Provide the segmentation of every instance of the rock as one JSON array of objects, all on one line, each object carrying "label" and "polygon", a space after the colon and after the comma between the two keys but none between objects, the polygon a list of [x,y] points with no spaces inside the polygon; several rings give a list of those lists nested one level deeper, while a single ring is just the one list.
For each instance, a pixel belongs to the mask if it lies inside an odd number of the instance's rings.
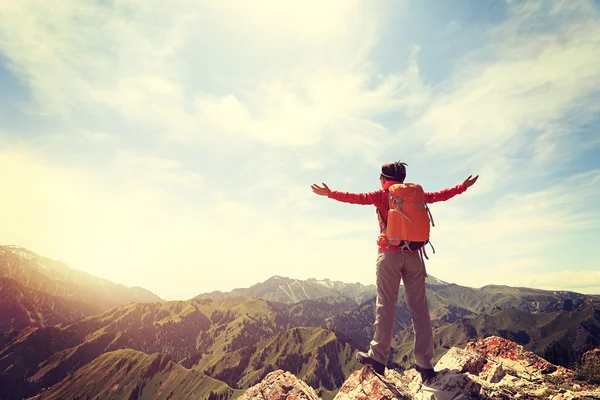
[{"label": "rock", "polygon": [[[452,348],[441,358],[434,368],[437,372],[437,376],[423,383],[419,373],[413,369],[402,372],[387,369],[384,376],[376,375],[367,366],[351,374],[340,389],[334,400],[468,400],[481,398],[498,399],[540,399],[567,400],[600,398],[600,387],[592,385],[576,383],[572,371],[552,364],[515,343],[499,337],[490,337],[467,344],[464,349]],[[291,374],[280,370],[270,374],[259,384],[248,390],[240,399],[245,400],[320,400],[313,389]],[[593,351],[586,359],[590,362],[595,362],[597,352]]]},{"label": "rock", "polygon": [[420,375],[415,369],[407,371],[405,375],[412,377],[412,381],[409,386],[410,390],[409,398],[417,400],[443,400],[474,399],[478,398],[481,390],[481,384],[470,378],[468,374],[463,373],[457,370],[444,369],[439,371],[434,378],[422,383]]},{"label": "rock", "polygon": [[445,369],[439,372],[435,378],[425,383],[423,382],[419,373],[413,369],[407,371],[403,374],[392,370],[387,370],[385,376],[381,377],[375,374],[368,367],[355,372],[348,378],[338,393],[334,400],[402,400],[406,399],[417,400],[464,400],[477,398],[482,385],[469,379],[467,375],[456,370]]},{"label": "rock", "polygon": [[491,383],[497,383],[501,381],[506,374],[501,365],[493,361],[488,360],[482,355],[476,352],[457,348],[452,348],[439,360],[435,367],[435,371],[441,371],[445,369],[454,370],[463,373],[468,373],[479,376],[483,379]]},{"label": "rock", "polygon": [[334,400],[381,400],[404,399],[410,399],[407,394],[405,389],[403,394],[398,388],[407,388],[409,381],[401,374],[393,370],[386,370],[385,376],[381,377],[375,374],[367,367],[351,374],[340,389]]},{"label": "rock", "polygon": [[600,348],[596,348],[596,349],[588,351],[582,355],[582,364],[585,365],[600,365]]},{"label": "rock", "polygon": [[492,361],[488,361],[484,366],[480,374],[480,377],[491,383],[498,383],[502,381],[506,375],[506,373],[504,369],[501,365],[497,363]]},{"label": "rock", "polygon": [[544,375],[557,372],[561,373],[565,373],[567,369],[561,369],[530,351],[525,350],[523,346],[509,340],[496,336],[493,336],[467,344],[466,349],[469,352],[474,352],[478,353],[487,359],[495,362],[501,365],[505,371],[510,371],[511,374],[527,380],[533,381],[537,379],[543,379]]},{"label": "rock", "polygon": [[469,352],[465,350],[457,348],[452,348],[439,360],[434,369],[438,371],[445,369],[456,370],[463,373],[468,372],[475,375],[479,375],[482,371],[488,360],[483,356],[476,352]]},{"label": "rock", "polygon": [[289,372],[278,370],[267,375],[262,382],[247,390],[238,400],[321,400],[317,395],[315,390]]}]

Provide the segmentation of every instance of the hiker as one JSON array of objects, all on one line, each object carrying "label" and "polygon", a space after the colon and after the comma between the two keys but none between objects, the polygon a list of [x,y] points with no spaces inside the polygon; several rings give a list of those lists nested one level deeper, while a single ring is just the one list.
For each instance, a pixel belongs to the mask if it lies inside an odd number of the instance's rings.
[{"label": "hiker", "polygon": [[[376,206],[380,225],[380,235],[377,242],[379,246],[376,264],[376,285],[377,289],[376,310],[376,317],[374,325],[374,334],[368,352],[357,352],[357,360],[363,364],[370,365],[375,372],[384,375],[392,340],[395,318],[395,313],[401,279],[404,283],[406,301],[412,318],[415,335],[414,350],[415,368],[421,375],[424,381],[435,376],[432,363],[434,352],[433,336],[426,295],[425,279],[427,275],[423,258],[423,246],[428,242],[429,228],[429,218],[426,219],[426,240],[415,242],[402,241],[399,245],[393,245],[386,234],[390,204],[390,187],[394,184],[393,190],[401,186],[406,176],[406,163],[398,161],[393,163],[384,164],[381,169],[380,182],[383,189],[367,193],[352,193],[332,191],[324,182],[322,187],[315,184],[310,186],[315,194],[346,203]],[[427,204],[447,200],[465,191],[477,181],[478,177],[469,176],[462,184],[437,192],[421,192],[425,202],[419,206],[428,210]]]}]

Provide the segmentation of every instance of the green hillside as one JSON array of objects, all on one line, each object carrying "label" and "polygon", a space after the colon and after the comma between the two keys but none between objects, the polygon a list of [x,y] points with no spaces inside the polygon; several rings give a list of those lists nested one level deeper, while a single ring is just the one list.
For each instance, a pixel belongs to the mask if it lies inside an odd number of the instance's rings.
[{"label": "green hillside", "polygon": [[203,358],[192,368],[202,371],[215,378],[223,381],[236,388],[248,388],[259,382],[271,371],[281,369],[291,372],[315,388],[322,388],[330,390],[335,390],[339,388],[350,373],[362,367],[353,356],[355,349],[348,341],[332,331],[320,328],[299,327],[287,330],[264,339],[254,344],[218,357],[213,356]]},{"label": "green hillside", "polygon": [[313,300],[307,300],[287,306],[286,311],[290,320],[294,325],[299,326],[327,327],[330,319],[343,313],[352,311],[359,306],[354,301],[344,296],[328,296]]},{"label": "green hillside", "polygon": [[223,400],[235,398],[241,395],[242,391],[232,389],[224,383],[211,378],[201,373],[187,369],[160,354],[149,355],[130,349],[125,349],[106,353],[95,359],[71,375],[34,398],[32,400],[57,400],[70,399],[74,400],[93,399],[111,400],[132,399],[144,400],[149,399],[187,399],[210,400],[219,398]]},{"label": "green hillside", "polygon": [[147,354],[160,353],[185,366],[196,364],[201,357],[217,357],[255,343],[278,332],[289,328],[287,317],[276,310],[266,301],[252,298],[230,298],[221,300],[202,299],[179,302],[155,303],[134,303],[91,316],[66,326],[59,326],[43,329],[30,329],[23,332],[0,350],[0,383],[11,384],[9,389],[12,399],[34,395],[41,389],[55,384],[104,353],[127,348],[137,350]]},{"label": "green hillside", "polygon": [[[144,295],[145,291],[114,286],[77,273],[60,263],[45,259],[18,248],[0,249],[0,263],[5,276],[0,278],[0,399],[19,400],[43,393],[51,398],[172,398],[213,394],[212,400],[234,395],[258,382],[276,368],[290,371],[314,387],[323,398],[331,399],[351,372],[361,367],[352,356],[358,350],[366,350],[372,338],[375,309],[374,287],[311,279],[304,281],[275,277],[246,291],[239,289],[236,293],[256,293],[262,297],[232,297],[232,293],[201,297],[187,301],[131,303],[90,315],[100,303],[100,291],[87,292],[74,281],[100,282],[102,297],[114,293],[130,296]],[[561,291],[550,291],[493,285],[477,289],[446,283],[430,277],[427,283],[429,308],[434,328],[436,360],[452,346],[463,346],[470,340],[495,334],[515,341],[552,362],[566,366],[579,361],[583,351],[600,346],[600,297]],[[413,340],[412,323],[402,286],[395,315],[395,338],[391,353],[391,367],[408,366],[412,361]],[[27,277],[27,285],[13,276]],[[285,300],[276,303],[264,297]]]},{"label": "green hillside", "polygon": [[[444,354],[446,350],[452,347],[462,347],[470,340],[495,335],[509,339],[518,343],[553,363],[565,366],[569,366],[580,359],[582,354],[586,351],[600,346],[600,309],[588,309],[569,311],[564,310],[550,313],[535,313],[510,308],[492,313],[466,317],[452,323],[446,323],[439,321],[434,321],[434,338],[437,358]],[[407,365],[411,362],[414,333],[409,328],[398,333],[395,337],[395,352],[393,360],[401,365]]]},{"label": "green hillside", "polygon": [[12,278],[0,277],[0,335],[7,335],[21,330],[27,327],[48,327],[63,323],[69,323],[101,311],[100,307],[81,301],[74,300],[52,295],[42,291],[32,289]]}]

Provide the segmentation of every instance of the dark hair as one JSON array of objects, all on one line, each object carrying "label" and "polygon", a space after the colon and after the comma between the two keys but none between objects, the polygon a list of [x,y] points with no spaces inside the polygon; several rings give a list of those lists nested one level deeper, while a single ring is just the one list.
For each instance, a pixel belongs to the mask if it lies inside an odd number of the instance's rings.
[{"label": "dark hair", "polygon": [[383,165],[381,171],[381,176],[387,179],[400,182],[404,182],[406,175],[406,170],[407,164],[398,160],[397,162],[389,163]]}]

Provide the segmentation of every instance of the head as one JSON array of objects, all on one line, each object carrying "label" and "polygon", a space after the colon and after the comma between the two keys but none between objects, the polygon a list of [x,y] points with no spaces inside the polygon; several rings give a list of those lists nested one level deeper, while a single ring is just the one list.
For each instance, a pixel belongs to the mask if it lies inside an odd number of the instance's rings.
[{"label": "head", "polygon": [[406,170],[407,164],[398,160],[397,162],[389,163],[383,165],[381,171],[380,179],[382,187],[385,186],[386,182],[391,181],[402,183],[404,182],[406,175]]}]

